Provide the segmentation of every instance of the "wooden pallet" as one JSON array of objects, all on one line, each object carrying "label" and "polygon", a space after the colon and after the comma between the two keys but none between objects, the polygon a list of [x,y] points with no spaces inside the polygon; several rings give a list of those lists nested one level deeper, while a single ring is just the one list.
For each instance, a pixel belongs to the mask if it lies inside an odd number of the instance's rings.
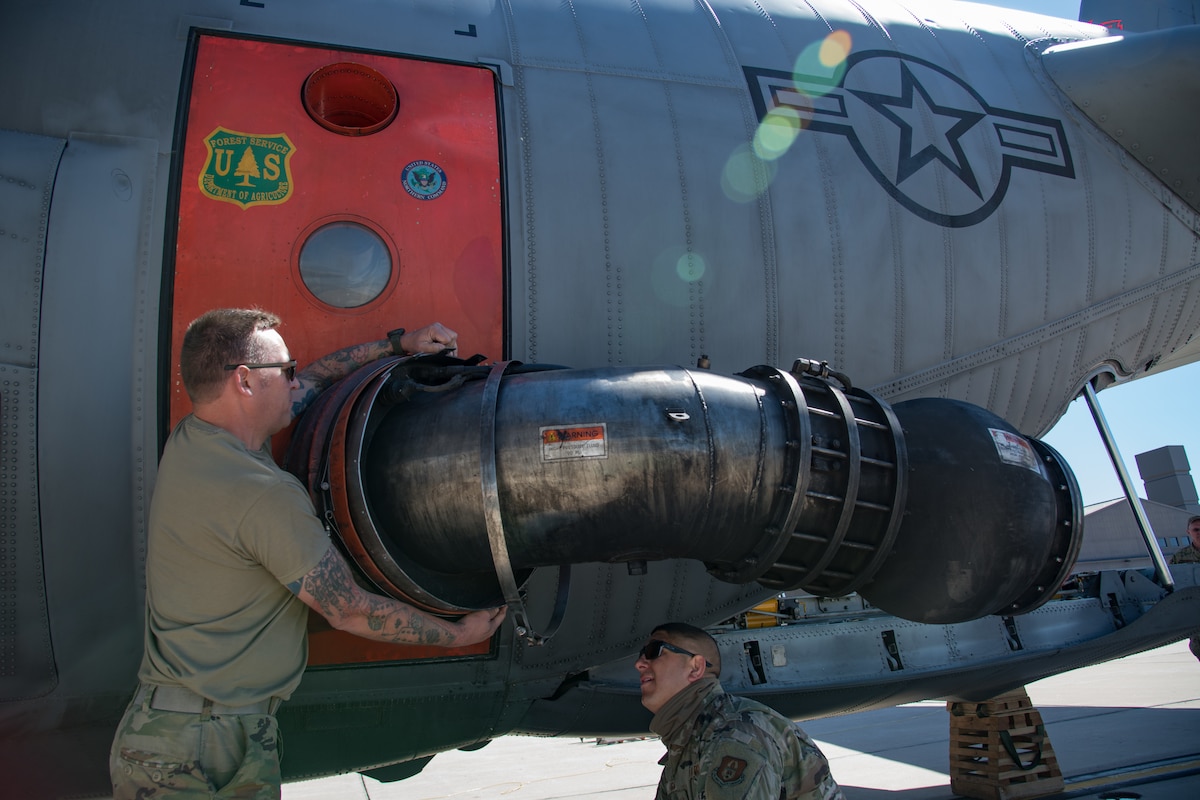
[{"label": "wooden pallet", "polygon": [[947,703],[950,719],[950,766],[951,788],[957,795],[982,800],[1017,800],[1042,796],[1061,792],[1064,785],[1062,775],[1039,713],[1032,705],[1026,691],[1021,688],[980,703]]}]

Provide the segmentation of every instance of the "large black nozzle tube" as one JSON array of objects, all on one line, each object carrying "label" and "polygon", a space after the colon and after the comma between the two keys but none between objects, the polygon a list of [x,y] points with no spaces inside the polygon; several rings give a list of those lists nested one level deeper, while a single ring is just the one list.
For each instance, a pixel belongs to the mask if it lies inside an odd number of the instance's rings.
[{"label": "large black nozzle tube", "polygon": [[975,616],[1024,613],[1046,602],[1068,576],[1081,544],[1082,503],[1074,477],[1059,455],[1045,444],[1024,437],[986,410],[963,402],[928,398],[898,403],[893,409],[904,431],[912,474],[903,525],[893,544],[893,552],[860,593],[879,608],[906,619],[931,623],[958,622],[967,609]]},{"label": "large black nozzle tube", "polygon": [[[574,370],[509,374],[503,378],[493,412],[483,401],[485,384],[479,380],[447,396],[421,395],[404,405],[382,411],[362,452],[363,493],[376,527],[418,568],[450,575],[489,575],[496,567],[485,531],[481,471],[481,426],[494,427],[496,482],[508,554],[514,569],[583,562],[626,562],[670,558],[696,558],[745,583],[761,574],[791,510],[797,478],[801,471],[795,409],[784,407],[768,384],[669,367],[634,371],[622,369]],[[795,382],[781,374],[778,382]]]},{"label": "large black nozzle tube", "polygon": [[721,580],[834,596],[857,590],[879,607],[905,618],[944,623],[1031,609],[1048,597],[1044,587],[1065,577],[1078,546],[1079,489],[1056,453],[1022,437],[988,411],[953,401],[931,400],[891,407],[866,392],[762,366],[730,378],[676,367],[511,371],[485,394],[487,368],[451,390],[414,391],[413,373],[402,365],[355,377],[322,412],[302,421],[302,439],[311,450],[299,459],[317,498],[337,518],[349,553],[383,589],[437,610],[458,611],[500,601],[489,527],[497,528],[496,506],[511,569],[522,582],[536,567],[591,562],[629,562],[673,558],[698,559]]}]

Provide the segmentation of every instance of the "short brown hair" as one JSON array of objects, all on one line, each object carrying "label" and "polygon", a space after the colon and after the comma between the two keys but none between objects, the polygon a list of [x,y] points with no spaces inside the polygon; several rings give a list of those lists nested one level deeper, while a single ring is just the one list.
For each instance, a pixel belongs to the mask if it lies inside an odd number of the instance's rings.
[{"label": "short brown hair", "polygon": [[189,323],[183,339],[180,362],[181,376],[186,390],[193,403],[210,401],[219,395],[221,386],[229,374],[225,369],[225,365],[261,361],[262,357],[261,349],[253,335],[259,331],[274,329],[282,322],[277,315],[258,309],[212,309]]},{"label": "short brown hair", "polygon": [[670,635],[681,642],[687,649],[704,658],[712,665],[712,672],[719,677],[721,670],[721,661],[719,649],[716,641],[707,631],[687,623],[677,622],[668,622],[655,626],[652,632],[662,632]]},{"label": "short brown hair", "polygon": [[1200,520],[1200,515],[1196,516],[1192,516],[1187,523],[1187,527],[1190,527],[1194,523]]}]

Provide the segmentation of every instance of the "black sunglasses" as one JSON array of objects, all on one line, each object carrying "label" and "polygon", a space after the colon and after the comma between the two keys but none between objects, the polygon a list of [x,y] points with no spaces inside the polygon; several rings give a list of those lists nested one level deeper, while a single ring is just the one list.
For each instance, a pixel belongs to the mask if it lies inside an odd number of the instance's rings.
[{"label": "black sunglasses", "polygon": [[[653,661],[659,657],[664,649],[676,653],[691,657],[699,655],[686,650],[659,639],[652,639],[639,651],[639,655],[649,661]],[[711,668],[714,666],[705,658],[706,667]]]},{"label": "black sunglasses", "polygon": [[290,384],[295,378],[297,364],[297,360],[290,360],[285,362],[257,363],[249,363],[225,365],[224,370],[235,370],[240,366],[244,366],[250,369],[257,369],[277,367],[281,369]]}]

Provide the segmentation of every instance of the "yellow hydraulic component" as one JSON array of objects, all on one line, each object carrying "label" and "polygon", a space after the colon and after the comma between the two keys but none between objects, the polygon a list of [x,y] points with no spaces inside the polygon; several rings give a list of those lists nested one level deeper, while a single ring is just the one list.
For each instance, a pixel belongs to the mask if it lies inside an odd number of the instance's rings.
[{"label": "yellow hydraulic component", "polygon": [[753,629],[775,626],[779,626],[779,598],[772,598],[755,606],[746,613],[746,628]]}]

